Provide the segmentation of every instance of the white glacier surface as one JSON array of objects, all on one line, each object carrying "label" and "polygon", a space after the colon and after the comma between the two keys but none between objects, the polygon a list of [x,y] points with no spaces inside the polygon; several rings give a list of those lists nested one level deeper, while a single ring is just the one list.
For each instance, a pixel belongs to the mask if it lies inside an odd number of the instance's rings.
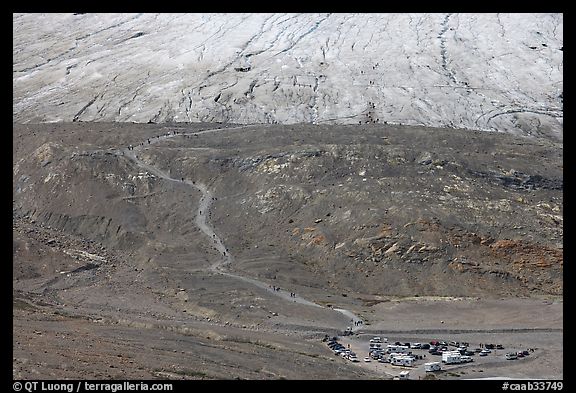
[{"label": "white glacier surface", "polygon": [[345,124],[388,123],[487,130],[562,139],[563,111],[563,14],[266,14],[13,14],[13,120],[19,122],[84,121],[158,122],[305,123],[336,123]]}]

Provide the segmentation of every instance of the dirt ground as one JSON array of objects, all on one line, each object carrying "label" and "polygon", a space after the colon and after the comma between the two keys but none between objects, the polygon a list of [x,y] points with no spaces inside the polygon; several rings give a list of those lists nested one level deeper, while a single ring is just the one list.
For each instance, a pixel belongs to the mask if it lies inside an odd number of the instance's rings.
[{"label": "dirt ground", "polygon": [[[65,378],[128,378],[255,379],[365,379],[392,378],[404,370],[410,370],[412,379],[424,378],[423,364],[427,361],[439,361],[440,357],[433,356],[423,349],[412,352],[426,356],[423,360],[418,360],[415,367],[405,368],[375,362],[365,363],[362,359],[368,355],[368,340],[376,335],[387,338],[389,342],[427,342],[431,340],[460,341],[469,342],[472,349],[482,343],[501,343],[505,349],[495,351],[487,357],[475,356],[473,364],[444,366],[442,372],[434,373],[437,379],[455,379],[507,377],[514,379],[563,379],[563,331],[561,323],[547,328],[525,328],[534,325],[530,318],[516,320],[516,330],[509,324],[493,324],[488,328],[453,329],[446,323],[422,329],[419,324],[408,321],[395,325],[396,329],[380,329],[370,326],[361,329],[352,336],[340,336],[339,341],[357,353],[360,363],[352,363],[335,355],[321,341],[322,333],[334,334],[333,326],[291,326],[302,321],[286,319],[278,322],[275,328],[233,327],[218,323],[189,320],[165,320],[137,318],[126,316],[122,318],[115,312],[109,317],[72,316],[58,308],[31,305],[28,301],[17,301],[14,305],[13,328],[13,372],[14,378],[60,379]],[[431,318],[438,315],[432,310],[444,302],[424,302],[419,305],[424,309],[414,315]],[[503,359],[506,352],[534,348],[535,352],[526,358],[510,361]],[[478,313],[492,313],[495,322],[498,318],[489,308],[480,303],[473,309]],[[502,315],[508,311],[511,302],[503,302]],[[544,308],[542,302],[534,301],[532,309]],[[393,316],[381,314],[384,323]]]},{"label": "dirt ground", "polygon": [[[504,349],[494,351],[486,357],[474,356],[474,362],[461,365],[445,365],[442,373],[435,373],[436,378],[443,379],[493,378],[504,377],[515,379],[563,379],[563,303],[561,299],[552,300],[524,299],[496,299],[492,300],[470,299],[443,299],[427,300],[400,300],[377,304],[369,313],[373,322],[358,335],[341,338],[342,343],[351,344],[360,359],[368,355],[369,339],[376,335],[387,338],[389,343],[400,342],[412,342],[427,343],[433,340],[468,342],[471,348],[479,348],[481,343],[503,344]],[[397,376],[404,369],[411,370],[411,378],[422,378],[426,375],[423,364],[430,361],[441,361],[441,357],[431,355],[425,350],[413,350],[414,354],[427,356],[423,360],[419,360],[414,368],[404,368],[373,362],[363,365],[367,368]],[[536,349],[531,355],[514,361],[505,360],[505,353],[527,350],[530,348]]]},{"label": "dirt ground", "polygon": [[[376,363],[353,363],[335,355],[321,340],[325,334],[341,336],[353,317],[365,323],[354,327],[355,335],[342,337],[364,357],[370,335],[378,334],[392,341],[466,340],[475,345],[488,342],[501,343],[508,349],[537,348],[533,355],[516,361],[503,361],[503,351],[435,375],[443,379],[487,377],[562,378],[563,338],[562,154],[560,146],[546,141],[515,139],[505,135],[464,134],[435,130],[367,127],[350,137],[351,127],[225,126],[217,124],[176,125],[72,124],[14,125],[13,168],[13,377],[20,379],[100,378],[271,379],[390,379],[398,372]],[[423,378],[421,361],[410,375]],[[411,137],[418,151],[407,147]]]}]

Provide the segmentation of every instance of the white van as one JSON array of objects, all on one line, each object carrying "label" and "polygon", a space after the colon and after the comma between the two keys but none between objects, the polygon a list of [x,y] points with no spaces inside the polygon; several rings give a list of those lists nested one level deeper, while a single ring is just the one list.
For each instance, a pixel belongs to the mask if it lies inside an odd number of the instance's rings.
[{"label": "white van", "polygon": [[442,353],[442,362],[448,364],[457,364],[462,362],[460,353],[456,351],[448,351]]}]

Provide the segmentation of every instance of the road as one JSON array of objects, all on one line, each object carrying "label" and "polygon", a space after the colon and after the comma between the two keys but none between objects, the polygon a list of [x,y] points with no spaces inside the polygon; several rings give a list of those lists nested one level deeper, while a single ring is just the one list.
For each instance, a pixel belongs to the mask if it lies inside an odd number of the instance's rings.
[{"label": "road", "polygon": [[[138,166],[149,173],[167,181],[188,185],[201,192],[199,203],[194,222],[209,240],[222,257],[214,262],[210,267],[211,271],[245,282],[266,290],[271,294],[285,300],[309,306],[324,308],[325,307],[283,289],[274,289],[271,285],[256,279],[240,275],[224,270],[224,266],[233,264],[234,258],[214,229],[207,220],[211,206],[215,198],[206,185],[198,181],[182,178],[173,178],[165,171],[144,162],[138,155],[139,151],[163,140],[171,138],[218,132],[234,131],[251,127],[250,124],[236,127],[207,129],[201,131],[187,132],[172,130],[163,135],[148,139],[135,146],[127,147],[113,152],[117,155],[121,155],[130,159]],[[334,308],[333,310],[340,313],[351,320],[350,326],[355,332],[363,325],[352,323],[362,321],[358,316],[348,310],[340,308]],[[167,126],[165,129],[171,130]]]}]

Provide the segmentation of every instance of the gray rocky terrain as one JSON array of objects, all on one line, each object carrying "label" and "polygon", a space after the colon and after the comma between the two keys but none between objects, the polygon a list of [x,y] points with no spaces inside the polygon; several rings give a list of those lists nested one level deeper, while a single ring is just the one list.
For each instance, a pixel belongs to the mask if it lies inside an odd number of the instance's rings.
[{"label": "gray rocky terrain", "polygon": [[[15,339],[24,341],[28,325],[57,336],[58,320],[70,318],[92,337],[131,337],[141,331],[171,331],[184,349],[206,337],[240,341],[246,362],[234,370],[221,371],[212,355],[204,354],[195,374],[173,358],[157,369],[146,363],[123,364],[115,375],[145,375],[220,378],[329,378],[379,378],[391,376],[355,366],[343,372],[317,340],[325,334],[341,334],[352,318],[365,322],[356,332],[413,331],[428,325],[428,332],[472,331],[478,334],[521,332],[549,335],[562,330],[563,208],[562,144],[495,133],[375,125],[366,126],[167,124],[68,123],[64,124],[14,124],[13,168],[15,324],[19,325]],[[459,312],[438,314],[452,299],[470,299],[480,311],[461,320]],[[390,309],[401,298],[423,306],[403,319],[389,319]],[[23,348],[15,344],[16,375],[32,377]],[[286,357],[304,356],[316,365],[296,369],[282,363]],[[129,349],[119,342],[110,342],[117,352],[139,358],[143,343]],[[274,360],[264,360],[260,347],[276,350],[280,345],[286,352]],[[41,376],[72,375],[75,371],[36,367]],[[214,349],[225,359],[230,348],[218,341]],[[486,299],[518,299],[495,307]],[[109,375],[96,367],[95,376]],[[265,363],[270,374],[257,368]],[[556,365],[551,375],[562,375]],[[557,356],[558,347],[547,355]],[[287,336],[292,344],[283,347]]]},{"label": "gray rocky terrain", "polygon": [[[13,14],[13,375],[14,379],[390,379],[409,369],[412,379],[563,378],[563,14],[71,14]],[[467,341],[472,349],[491,342],[505,347],[433,374],[425,373],[422,362],[439,359],[425,350],[414,349],[422,357],[412,369],[363,359],[375,334],[393,342]],[[362,360],[356,363],[336,355],[321,339],[335,336]],[[530,349],[529,356],[509,362],[503,354]]]}]

